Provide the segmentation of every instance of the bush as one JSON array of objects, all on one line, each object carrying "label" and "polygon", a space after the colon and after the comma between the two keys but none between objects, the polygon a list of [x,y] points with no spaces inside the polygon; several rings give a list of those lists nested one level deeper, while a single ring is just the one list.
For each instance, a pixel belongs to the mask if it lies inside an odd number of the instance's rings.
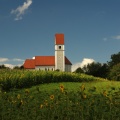
[{"label": "bush", "polygon": [[118,64],[113,66],[111,70],[110,71],[109,75],[109,79],[116,80],[116,81],[120,81],[120,63]]}]

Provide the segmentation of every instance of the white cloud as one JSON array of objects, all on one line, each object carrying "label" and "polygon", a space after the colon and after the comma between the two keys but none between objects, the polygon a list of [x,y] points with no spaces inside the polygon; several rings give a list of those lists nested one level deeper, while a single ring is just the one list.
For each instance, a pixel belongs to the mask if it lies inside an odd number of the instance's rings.
[{"label": "white cloud", "polygon": [[109,40],[107,38],[103,38],[104,42],[105,41]]},{"label": "white cloud", "polygon": [[32,3],[32,0],[26,0],[26,2],[24,2],[22,6],[17,7],[16,9],[11,11],[11,14],[15,14],[16,16],[15,20],[21,20],[23,15],[25,14],[25,12],[29,7]]},{"label": "white cloud", "polygon": [[112,37],[117,40],[120,40],[120,35],[118,35],[116,36]]},{"label": "white cloud", "polygon": [[83,66],[91,63],[96,61],[95,60],[88,58],[84,58],[83,61],[72,65],[72,72],[74,72],[77,68],[82,67],[80,68],[85,67]]},{"label": "white cloud", "polygon": [[10,60],[7,58],[0,58],[0,62],[5,62]]},{"label": "white cloud", "polygon": [[25,61],[24,60],[16,58],[14,58],[13,61],[21,62]]},{"label": "white cloud", "polygon": [[16,66],[20,67],[21,66],[23,65],[21,64],[16,65],[10,64],[4,64],[5,66],[11,68],[12,69]]},{"label": "white cloud", "polygon": [[0,62],[4,63],[2,62],[9,62],[7,61],[12,62],[23,62],[24,60],[23,59],[15,58],[11,59],[5,58],[0,58]]},{"label": "white cloud", "polygon": [[[15,67],[16,66],[20,67],[21,66],[23,65],[24,60],[16,58],[11,59],[5,58],[0,58],[0,66],[2,64],[6,66],[7,67],[11,68],[11,69]],[[17,64],[16,65],[16,63],[17,63]]]},{"label": "white cloud", "polygon": [[14,66],[15,68],[15,65],[9,64],[4,64],[5,66],[11,68],[12,70]]}]

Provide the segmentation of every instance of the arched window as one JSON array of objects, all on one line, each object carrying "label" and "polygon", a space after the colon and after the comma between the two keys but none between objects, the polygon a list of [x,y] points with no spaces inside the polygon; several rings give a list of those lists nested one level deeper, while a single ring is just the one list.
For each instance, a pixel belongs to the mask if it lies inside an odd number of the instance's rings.
[{"label": "arched window", "polygon": [[59,46],[59,49],[61,49],[61,46]]}]

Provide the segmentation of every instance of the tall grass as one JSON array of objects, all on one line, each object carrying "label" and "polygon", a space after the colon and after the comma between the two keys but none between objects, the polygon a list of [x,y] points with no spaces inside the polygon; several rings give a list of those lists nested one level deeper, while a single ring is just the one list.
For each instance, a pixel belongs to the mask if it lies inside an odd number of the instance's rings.
[{"label": "tall grass", "polygon": [[0,70],[0,81],[1,89],[3,90],[10,91],[8,90],[12,89],[27,88],[32,86],[35,85],[46,83],[61,82],[83,82],[100,81],[104,81],[104,79],[91,76],[83,74],[69,73],[65,72],[49,71],[45,72],[47,71],[35,71],[19,70]]}]

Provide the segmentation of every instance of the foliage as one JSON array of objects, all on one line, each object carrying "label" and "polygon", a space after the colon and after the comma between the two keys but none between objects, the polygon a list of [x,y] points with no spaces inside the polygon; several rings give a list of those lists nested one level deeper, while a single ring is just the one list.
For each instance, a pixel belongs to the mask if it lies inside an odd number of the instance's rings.
[{"label": "foliage", "polygon": [[98,62],[97,63],[95,62],[92,63],[87,65],[82,68],[85,74],[92,75],[96,77],[99,77],[106,78],[109,70],[107,64],[102,64]]},{"label": "foliage", "polygon": [[120,63],[119,63],[115,65],[111,68],[109,75],[109,79],[120,81]]},{"label": "foliage", "polygon": [[10,69],[7,67],[3,64],[4,65],[0,65],[0,69]]},{"label": "foliage", "polygon": [[[108,75],[112,73],[110,72],[113,66],[118,64],[119,62],[120,64],[120,52],[116,53],[118,54],[112,54],[111,56],[111,60],[106,63],[100,64],[102,63],[96,62],[94,62],[84,66],[85,67],[76,69],[76,71],[74,72],[79,73],[84,73],[90,75],[92,75],[96,77],[107,78],[109,79],[111,75]],[[118,78],[119,77],[118,75],[117,79],[116,77],[115,80],[120,78]],[[113,80],[113,77],[112,78]]]},{"label": "foliage", "polygon": [[118,54],[113,54],[111,55],[111,59],[108,63],[108,64],[110,68],[119,63],[120,63],[120,52],[116,53]]},{"label": "foliage", "polygon": [[83,69],[86,74],[90,74],[97,75],[99,73],[97,73],[101,67],[101,64],[100,63],[92,62],[92,63],[87,65],[83,67]]},{"label": "foliage", "polygon": [[12,69],[24,69],[23,65],[21,66],[16,66]]},{"label": "foliage", "polygon": [[[54,86],[51,86],[51,90],[41,90],[43,86],[36,86],[36,88],[32,89],[24,89],[19,91],[3,92],[0,93],[0,111],[1,109],[0,115],[0,119],[3,120],[13,120],[11,119],[20,120],[74,120],[104,120],[119,120],[120,116],[119,112],[120,110],[120,88],[113,87],[111,86],[107,86],[107,88],[102,90],[98,93],[99,89],[95,86],[87,88],[87,87],[86,83],[81,83],[81,85],[77,88],[75,89],[78,91],[74,91],[70,89],[71,87],[69,86],[69,91],[67,88],[64,83],[60,83],[59,86],[57,84],[57,89],[54,89]],[[45,86],[46,89],[50,87]],[[72,86],[75,83],[71,83]]]},{"label": "foliage", "polygon": [[75,73],[84,73],[83,69],[79,67],[79,69],[78,67],[75,71]]},{"label": "foliage", "polygon": [[45,83],[62,82],[82,82],[99,81],[104,81],[104,79],[91,76],[83,74],[71,73],[64,72],[52,71],[38,71],[34,70],[36,71],[20,70],[0,70],[0,83],[2,90],[7,90],[19,88],[24,88],[31,87],[31,86]]}]

